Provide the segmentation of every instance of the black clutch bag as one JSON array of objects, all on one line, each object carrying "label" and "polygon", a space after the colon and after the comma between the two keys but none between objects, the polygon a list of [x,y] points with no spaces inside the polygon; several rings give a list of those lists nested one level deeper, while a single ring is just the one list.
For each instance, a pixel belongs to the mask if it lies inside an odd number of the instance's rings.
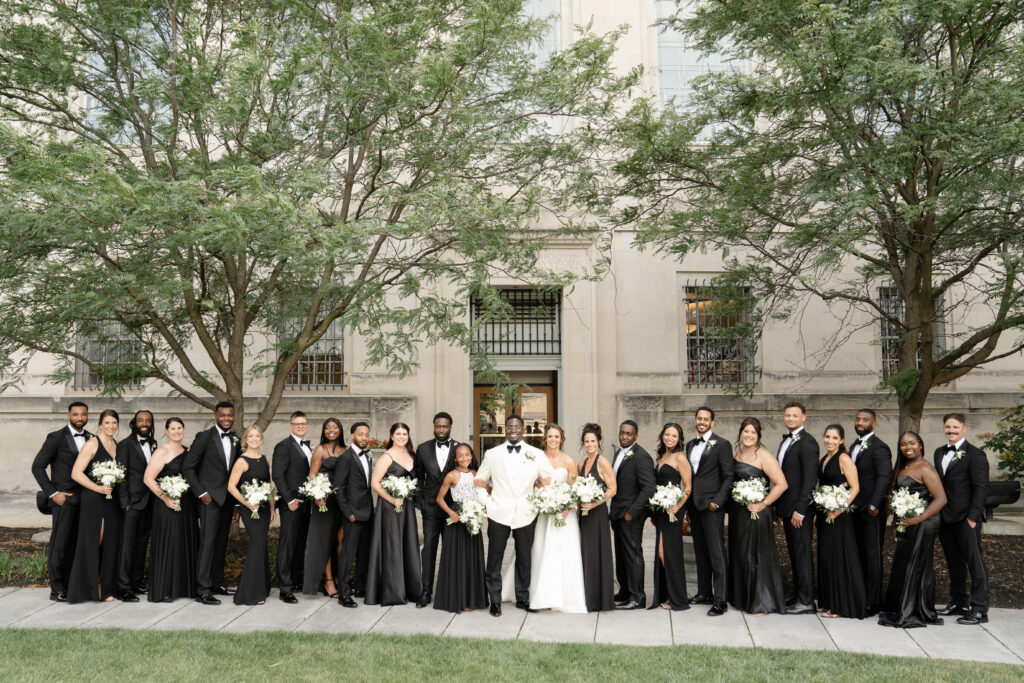
[{"label": "black clutch bag", "polygon": [[51,515],[52,513],[51,507],[52,503],[51,499],[42,491],[38,491],[36,497],[36,502],[39,512],[45,515]]}]

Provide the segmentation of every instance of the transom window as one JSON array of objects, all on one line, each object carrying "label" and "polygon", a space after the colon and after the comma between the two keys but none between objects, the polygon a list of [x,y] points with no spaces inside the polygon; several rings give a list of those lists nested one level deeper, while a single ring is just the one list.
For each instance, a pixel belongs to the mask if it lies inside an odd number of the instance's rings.
[{"label": "transom window", "polygon": [[[499,291],[499,297],[513,309],[509,318],[485,320],[475,329],[475,341],[484,345],[488,354],[498,356],[537,355],[561,355],[561,292],[529,289],[504,289]],[[486,317],[480,301],[474,300],[471,309],[471,322],[475,325]]]}]

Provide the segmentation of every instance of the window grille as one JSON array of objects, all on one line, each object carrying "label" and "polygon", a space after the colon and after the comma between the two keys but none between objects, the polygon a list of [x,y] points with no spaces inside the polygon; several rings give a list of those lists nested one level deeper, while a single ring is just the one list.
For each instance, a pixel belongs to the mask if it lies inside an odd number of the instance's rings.
[{"label": "window grille", "polygon": [[[881,317],[880,339],[882,351],[882,376],[884,382],[899,373],[899,343],[903,334],[899,325],[888,317]],[[905,313],[905,302],[902,298],[897,287],[891,285],[879,287],[878,291],[880,308],[889,316],[897,320],[903,320]],[[943,300],[935,301],[933,319],[934,357],[946,351],[947,344]],[[917,367],[920,368],[920,351],[918,350],[916,358]]]},{"label": "window grille", "polygon": [[[500,356],[544,355],[561,355],[561,291],[541,291],[529,289],[504,289],[498,293],[512,308],[511,318],[485,321],[475,332],[475,341],[484,345],[489,355]],[[474,325],[482,316],[483,312],[478,302],[474,301],[471,309]]]},{"label": "window grille", "polygon": [[[93,363],[108,371],[115,372],[118,365],[135,362],[140,351],[137,342],[122,324],[117,322],[108,322],[103,325],[99,339],[91,339],[78,343],[77,351]],[[73,380],[73,388],[77,390],[94,390],[102,388],[104,384],[102,372],[95,371],[83,361],[76,359]],[[134,388],[141,387],[141,380],[135,380],[127,386]]]},{"label": "window grille", "polygon": [[285,386],[290,389],[339,389],[345,387],[344,354],[344,328],[340,319],[335,319],[323,336],[303,352],[296,364],[287,376]]},{"label": "window grille", "polygon": [[743,300],[736,299],[736,290],[704,282],[687,283],[684,289],[683,303],[685,308],[686,330],[687,383],[691,385],[708,386],[733,386],[754,383],[753,341],[741,334],[737,327],[750,322],[751,312],[749,301],[745,296]]}]

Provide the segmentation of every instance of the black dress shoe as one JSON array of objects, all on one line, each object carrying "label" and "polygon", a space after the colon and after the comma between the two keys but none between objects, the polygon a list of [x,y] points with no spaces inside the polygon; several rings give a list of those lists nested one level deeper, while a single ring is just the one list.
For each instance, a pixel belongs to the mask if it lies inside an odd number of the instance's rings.
[{"label": "black dress shoe", "polygon": [[290,604],[296,604],[298,601],[294,594],[290,592],[280,594],[280,599],[284,602]]},{"label": "black dress shoe", "polygon": [[707,615],[712,617],[719,616],[723,615],[728,609],[728,604],[724,603],[719,603],[713,604],[711,608],[707,611]]},{"label": "black dress shoe", "polygon": [[498,617],[502,615],[502,611],[499,603],[491,603],[489,611],[490,615],[494,617]]},{"label": "black dress shoe", "polygon": [[66,593],[63,591],[51,591],[50,596],[50,600],[58,602],[66,602],[67,600]]},{"label": "black dress shoe", "polygon": [[135,603],[139,602],[139,598],[133,592],[127,591],[117,596],[120,600],[124,602]]},{"label": "black dress shoe", "polygon": [[973,610],[957,619],[956,623],[963,625],[975,625],[988,623],[988,619],[987,614],[976,610]]},{"label": "black dress shoe", "polygon": [[424,594],[417,600],[416,605],[417,608],[425,608],[431,601],[431,596],[428,594]]},{"label": "black dress shoe", "polygon": [[811,605],[807,605],[795,604],[786,610],[786,614],[793,615],[816,614],[815,606]]},{"label": "black dress shoe", "polygon": [[196,602],[206,605],[217,605],[221,604],[221,600],[214,598],[212,594],[206,593],[196,598]]},{"label": "black dress shoe", "polygon": [[148,586],[145,584],[140,584],[131,588],[131,592],[135,593],[137,595],[148,594]]},{"label": "black dress shoe", "polygon": [[365,590],[354,590],[351,595],[355,598],[365,598]]},{"label": "black dress shoe", "polygon": [[938,611],[937,613],[942,616],[954,616],[967,615],[971,610],[967,607],[958,605],[955,603],[950,603],[943,609]]},{"label": "black dress shoe", "polygon": [[615,610],[630,610],[643,609],[643,605],[634,600],[630,600],[624,604],[615,606]]},{"label": "black dress shoe", "polygon": [[790,597],[785,599],[784,605],[787,609],[788,608],[793,606],[798,603],[795,597]]},{"label": "black dress shoe", "polygon": [[713,597],[709,596],[701,595],[695,595],[689,599],[689,603],[693,605],[713,604]]},{"label": "black dress shoe", "polygon": [[616,603],[623,603],[629,600],[629,594],[615,594],[613,597],[613,601]]},{"label": "black dress shoe", "polygon": [[539,610],[530,607],[529,603],[522,601],[516,601],[515,606],[517,609],[521,609],[529,613],[535,613]]},{"label": "black dress shoe", "polygon": [[232,596],[235,594],[235,590],[222,585],[217,587],[213,589],[212,593],[217,595]]},{"label": "black dress shoe", "polygon": [[879,611],[878,607],[871,606],[867,608],[866,617],[870,618],[878,615]]},{"label": "black dress shoe", "polygon": [[352,597],[347,597],[343,596],[338,599],[339,604],[344,607],[351,608],[356,608],[358,605]]}]

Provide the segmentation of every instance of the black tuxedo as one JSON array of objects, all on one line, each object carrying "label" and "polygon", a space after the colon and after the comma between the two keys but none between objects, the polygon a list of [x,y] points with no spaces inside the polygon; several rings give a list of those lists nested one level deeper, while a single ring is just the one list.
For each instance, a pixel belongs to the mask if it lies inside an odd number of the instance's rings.
[{"label": "black tuxedo", "polygon": [[[882,550],[884,542],[884,533],[887,516],[884,512],[886,498],[892,479],[892,456],[890,447],[873,434],[868,437],[867,446],[861,446],[855,459],[860,490],[853,502],[852,523],[862,565],[869,611],[875,611],[880,607],[882,598]],[[875,515],[869,513],[869,505],[879,512]],[[856,445],[855,441],[851,446],[851,455]]]},{"label": "black tuxedo", "polygon": [[[616,495],[611,499],[610,516],[614,537],[616,576],[619,586],[618,597],[624,600],[634,601],[643,606],[647,605],[644,584],[645,569],[642,547],[643,526],[647,513],[648,501],[655,491],[655,480],[654,459],[636,442],[630,449],[633,455],[623,458],[616,473]],[[620,448],[612,458],[613,469],[619,456]],[[625,520],[627,511],[632,519]]]},{"label": "black tuxedo", "polygon": [[[153,495],[143,480],[148,463],[138,437],[133,434],[117,443],[116,459],[126,470],[125,481],[117,487],[121,506],[126,510],[123,527],[118,589],[123,592],[130,591],[139,587],[143,582],[147,548],[150,539]],[[149,440],[150,455],[156,450],[157,445],[155,441]]]},{"label": "black tuxedo", "polygon": [[[294,437],[290,435],[274,446],[271,468],[273,482],[280,496],[278,507],[280,515],[280,532],[276,564],[277,575],[281,594],[285,594],[300,589],[304,573],[304,555],[310,520],[310,503],[299,496],[298,488],[307,480],[311,463]],[[297,499],[299,503],[295,511],[289,510],[289,503]]]},{"label": "black tuxedo", "polygon": [[240,441],[235,435],[231,440],[231,454],[225,454],[218,426],[198,433],[183,462],[183,472],[193,494],[198,500],[204,492],[211,496],[210,504],[197,503],[201,528],[199,555],[197,566],[197,590],[200,596],[211,593],[214,588],[224,585],[224,569],[227,541],[235,505],[234,500],[227,494],[227,483],[231,467],[239,456],[241,449]]},{"label": "black tuxedo", "polygon": [[[76,444],[69,425],[48,434],[43,445],[33,461],[31,470],[42,491],[48,498],[59,492],[70,494],[63,505],[51,504],[52,514],[52,526],[51,537],[47,547],[47,567],[52,591],[66,592],[68,577],[72,564],[78,532],[78,518],[81,487],[71,479],[71,472],[81,446],[86,442]],[[86,431],[88,438],[94,438],[92,434]]]},{"label": "black tuxedo", "polygon": [[[947,503],[940,513],[940,539],[946,559],[950,578],[950,602],[964,607],[968,606],[967,573],[969,569],[971,580],[970,606],[973,610],[988,613],[988,578],[981,551],[981,536],[989,472],[989,465],[985,452],[965,440],[959,449],[964,455],[952,459],[944,473],[942,462],[947,451],[945,445],[935,451],[934,462],[941,479],[947,498]],[[967,522],[968,518],[977,524],[973,530]]]},{"label": "black tuxedo", "polygon": [[342,515],[343,537],[339,553],[338,572],[338,587],[341,598],[350,598],[352,590],[347,580],[354,560],[356,564],[356,589],[365,591],[373,516],[373,504],[368,472],[372,475],[372,459],[365,470],[354,450],[355,446],[351,446],[339,457],[334,470],[333,485],[337,490],[335,495]]},{"label": "black tuxedo", "polygon": [[459,443],[451,439],[444,467],[439,467],[436,452],[436,439],[432,439],[419,445],[416,450],[415,474],[418,481],[417,507],[421,510],[422,520],[423,544],[421,555],[421,570],[422,596],[428,596],[432,594],[438,545],[441,534],[446,525],[447,516],[437,504],[436,499],[445,477],[455,466],[455,451]]},{"label": "black tuxedo", "polygon": [[[790,444],[783,459],[781,468],[789,488],[775,501],[774,510],[782,519],[786,535],[787,547],[793,569],[796,601],[798,605],[813,605],[814,587],[814,571],[812,550],[813,530],[813,515],[809,513],[810,497],[817,481],[817,469],[820,450],[818,442],[804,429],[800,429],[794,443]],[[795,527],[791,520],[794,512],[804,517],[800,527]]]},{"label": "black tuxedo", "polygon": [[[690,517],[698,579],[698,596],[713,597],[715,603],[725,604],[728,598],[728,570],[726,561],[724,523],[726,502],[729,498],[734,477],[734,459],[729,441],[711,432],[692,478],[692,493],[685,506]],[[688,460],[701,439],[694,439],[687,443],[685,449]],[[715,503],[716,510],[710,510],[710,503]]]}]

